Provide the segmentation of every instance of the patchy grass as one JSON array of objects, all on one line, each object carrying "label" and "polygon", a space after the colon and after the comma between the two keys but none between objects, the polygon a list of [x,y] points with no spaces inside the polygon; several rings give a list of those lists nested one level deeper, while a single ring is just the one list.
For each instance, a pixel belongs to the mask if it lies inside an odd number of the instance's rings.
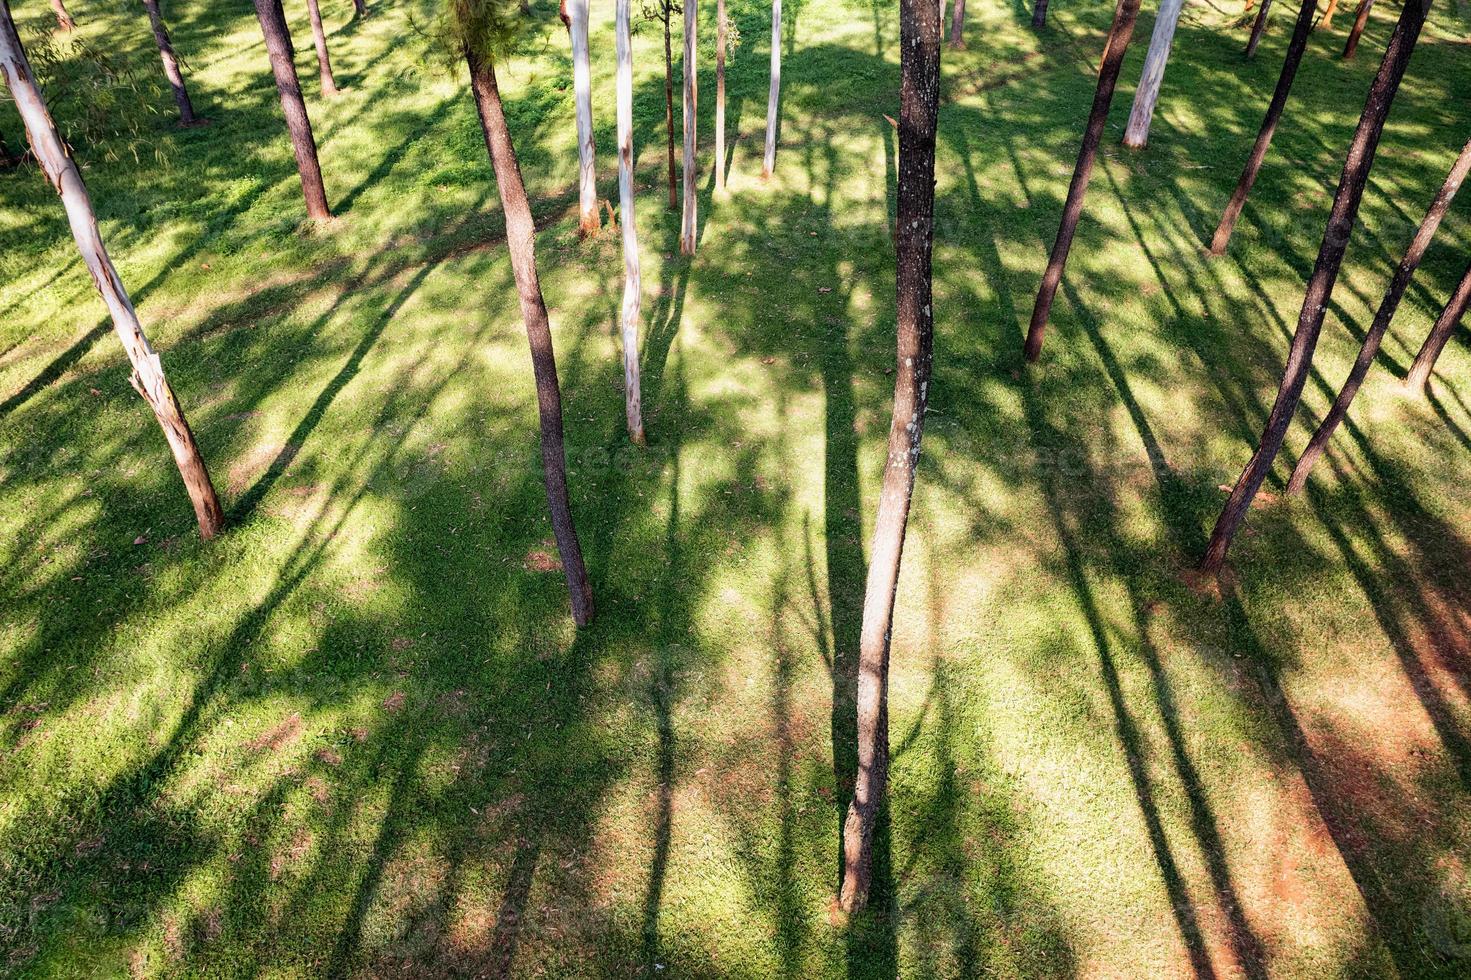
[{"label": "patchy grass", "polygon": [[[974,6],[965,53],[945,52],[936,245],[937,378],[894,634],[892,791],[873,910],[844,928],[830,924],[841,822],[854,764],[849,693],[891,380],[893,202],[898,37],[892,6],[789,5],[781,154],[773,181],[757,179],[766,90],[766,7],[732,0],[745,44],[730,66],[731,199],[716,202],[702,156],[700,254],[676,258],[677,217],[663,208],[660,39],[640,34],[636,107],[644,255],[646,451],[625,443],[616,321],[622,278],[616,236],[576,239],[570,69],[553,9],[537,0],[535,36],[503,73],[511,121],[542,229],[538,250],[564,379],[575,509],[598,595],[598,622],[574,634],[544,512],[529,370],[488,162],[462,81],[429,68],[405,6],[383,2],[359,24],[344,1],[326,10],[342,97],[310,100],[336,222],[309,229],[249,7],[182,0],[167,10],[207,127],[177,132],[162,108],[147,134],[168,165],[80,154],[110,244],[209,458],[233,529],[202,546],[158,429],[138,402],[53,196],[32,168],[0,175],[0,963],[20,974],[697,976],[1459,975],[1471,950],[1471,756],[1467,347],[1453,342],[1428,402],[1401,397],[1395,383],[1462,268],[1471,228],[1457,205],[1409,295],[1370,383],[1306,495],[1255,510],[1223,593],[1195,589],[1186,571],[1264,420],[1348,137],[1393,12],[1377,10],[1357,61],[1336,60],[1348,22],[1314,40],[1283,128],[1227,258],[1201,256],[1281,63],[1285,20],[1246,65],[1236,10],[1188,8],[1147,152],[1117,149],[1131,90],[1121,91],[1040,371],[1021,369],[1020,336],[1065,190],[1109,10],[1066,5],[1035,35],[1020,4]],[[1301,414],[1315,422],[1348,366],[1392,266],[1471,124],[1460,19],[1437,13],[1390,122]],[[595,116],[603,193],[613,194],[611,5],[594,9]],[[73,2],[82,31],[153,71],[142,13]],[[303,10],[291,9],[304,83],[314,78]],[[702,58],[702,136],[708,140],[715,84]],[[1124,78],[1136,79],[1149,24],[1140,25]]]}]

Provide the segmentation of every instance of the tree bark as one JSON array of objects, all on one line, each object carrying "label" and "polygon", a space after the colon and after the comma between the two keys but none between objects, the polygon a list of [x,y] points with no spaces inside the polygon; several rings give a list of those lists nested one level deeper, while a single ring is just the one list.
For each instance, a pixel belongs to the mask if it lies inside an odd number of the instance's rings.
[{"label": "tree bark", "polygon": [[1218,256],[1224,253],[1242,209],[1257,177],[1282,114],[1307,44],[1316,8],[1316,0],[1303,0],[1277,84],[1252,149],[1237,185],[1214,234],[1209,250],[1211,255]]},{"label": "tree bark", "polygon": [[715,149],[716,189],[717,193],[722,193],[726,190],[725,168],[726,153],[725,140],[725,73],[727,38],[726,0],[717,0],[716,90],[715,127]]},{"label": "tree bark", "polygon": [[1468,267],[1450,299],[1437,319],[1414,361],[1405,382],[1405,387],[1416,392],[1423,392],[1428,384],[1429,378],[1437,360],[1462,318],[1471,299],[1471,267]]},{"label": "tree bark", "polygon": [[596,233],[600,227],[599,205],[596,184],[595,149],[592,116],[588,34],[589,0],[565,0],[569,16],[568,30],[571,42],[574,82],[576,128],[579,159],[579,232],[584,235]]},{"label": "tree bark", "polygon": [[1295,466],[1287,488],[1289,494],[1302,491],[1313,467],[1346,414],[1381,346],[1382,340],[1402,298],[1455,195],[1471,168],[1471,141],[1467,141],[1440,190],[1432,202],[1391,281],[1349,374],[1330,409]]},{"label": "tree bark", "polygon": [[668,208],[675,211],[678,207],[675,139],[673,121],[672,49],[671,34],[672,9],[669,4],[672,0],[661,0],[662,4],[664,42],[666,114],[668,189]]},{"label": "tree bark", "polygon": [[616,0],[616,34],[615,41],[617,68],[616,80],[620,207],[625,274],[621,322],[625,380],[626,421],[631,439],[640,446],[646,442],[641,413],[641,390],[638,339],[641,309],[641,278],[635,214],[633,135],[633,80],[631,46],[631,0]]},{"label": "tree bark", "polygon": [[1352,27],[1342,55],[1343,59],[1352,59],[1365,29],[1374,0],[1360,0],[1356,13],[1355,21]]},{"label": "tree bark", "polygon": [[325,34],[320,13],[318,0],[306,0],[319,69],[321,91],[324,96],[334,96],[339,93],[331,67]]},{"label": "tree bark", "polygon": [[1031,23],[1033,28],[1040,29],[1045,26],[1048,3],[1048,0],[1034,0],[1033,14]]},{"label": "tree bark", "polygon": [[865,593],[860,641],[856,725],[858,770],[843,833],[843,876],[839,900],[841,908],[851,915],[868,902],[872,873],[872,838],[885,794],[889,761],[887,687],[892,621],[908,515],[919,457],[932,368],[933,328],[931,281],[934,206],[935,150],[939,98],[940,28],[937,0],[900,0],[901,89],[896,249],[897,364],[892,418]]},{"label": "tree bark", "polygon": [[202,539],[212,539],[223,528],[224,516],[199,447],[163,370],[161,359],[150,346],[134,307],[103,243],[88,191],[53,122],[16,31],[7,0],[0,0],[0,69],[24,123],[32,151],[47,178],[60,195],[74,239],[96,287],[108,309],[116,332],[132,367],[130,382],[154,413],[164,433],[192,503]]},{"label": "tree bark", "polygon": [[1254,59],[1256,51],[1268,21],[1272,0],[1263,0],[1254,23],[1244,55],[1245,59],[1250,60]]},{"label": "tree bark", "polygon": [[769,179],[774,172],[777,144],[781,79],[782,19],[781,0],[772,0],[772,22],[768,104],[762,174],[763,179]]},{"label": "tree bark", "polygon": [[1430,0],[1405,0],[1399,21],[1371,88],[1350,146],[1321,246],[1307,289],[1281,382],[1257,451],[1240,476],[1214,528],[1200,567],[1204,572],[1218,573],[1236,533],[1280,448],[1307,378],[1328,302],[1346,250],[1383,126],[1430,7]]},{"label": "tree bark", "polygon": [[567,487],[561,397],[548,317],[536,267],[534,223],[492,65],[468,50],[466,57],[473,92],[504,213],[507,241],[523,319],[527,330],[538,402],[541,450],[545,487],[554,534],[566,577],[573,620],[578,627],[589,625],[593,615],[593,597],[571,513]]},{"label": "tree bark", "polygon": [[1332,21],[1338,7],[1339,0],[1328,0],[1324,15],[1318,25],[1319,29],[1331,29]]},{"label": "tree bark", "polygon": [[369,11],[365,0],[354,0],[355,16],[360,19],[368,16]]},{"label": "tree bark", "polygon": [[185,82],[165,24],[162,18],[158,0],[142,0],[149,19],[153,35],[160,54],[165,74],[171,88],[180,116],[181,124],[186,126],[194,124],[197,120]]},{"label": "tree bark", "polygon": [[949,47],[955,50],[965,49],[964,32],[965,0],[954,0],[951,21],[949,39]]},{"label": "tree bark", "polygon": [[308,215],[315,220],[325,220],[330,218],[314,137],[294,65],[288,31],[278,0],[253,0],[263,34],[300,176]]},{"label": "tree bark", "polygon": [[64,32],[69,32],[75,30],[75,21],[67,10],[64,4],[64,0],[50,0],[50,4],[52,8],[58,24],[58,28]]},{"label": "tree bark", "polygon": [[1121,65],[1130,41],[1139,10],[1140,0],[1118,0],[1099,70],[1096,92],[1065,203],[1058,233],[1037,296],[1024,348],[1026,360],[1034,363],[1040,354],[1052,303],[1061,280],[1074,234],[1083,209],[1084,200],[1114,92]]},{"label": "tree bark", "polygon": [[1184,0],[1162,0],[1153,28],[1151,38],[1123,139],[1124,146],[1137,149],[1145,147],[1182,6]]},{"label": "tree bark", "polygon": [[697,0],[684,0],[684,41],[682,65],[683,84],[683,206],[681,227],[680,248],[682,254],[691,255],[695,254],[697,243],[696,133],[697,91],[696,56],[697,26]]}]

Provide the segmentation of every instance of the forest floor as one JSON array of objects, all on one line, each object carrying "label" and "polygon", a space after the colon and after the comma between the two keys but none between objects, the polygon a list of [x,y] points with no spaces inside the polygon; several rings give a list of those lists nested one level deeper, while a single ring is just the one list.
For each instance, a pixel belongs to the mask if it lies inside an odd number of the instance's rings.
[{"label": "forest floor", "polygon": [[[665,209],[661,38],[646,24],[635,46],[647,449],[625,439],[617,322],[623,272],[617,235],[577,239],[570,57],[551,3],[534,0],[536,35],[502,71],[509,116],[542,230],[538,247],[565,395],[573,503],[599,604],[594,626],[574,632],[545,512],[529,365],[489,165],[463,77],[440,68],[409,5],[380,0],[360,23],[345,0],[325,9],[341,97],[319,99],[304,7],[287,4],[336,220],[310,228],[250,6],[181,0],[166,8],[206,127],[177,131],[141,11],[72,0],[83,37],[135,69],[152,114],[133,131],[78,145],[104,233],[205,451],[233,526],[204,545],[158,428],[137,396],[53,194],[33,167],[0,173],[0,968],[27,975],[1026,976],[1457,976],[1471,964],[1471,351],[1453,341],[1426,401],[1397,385],[1471,248],[1467,203],[1452,209],[1352,414],[1300,500],[1280,496],[1288,467],[1344,375],[1398,256],[1471,126],[1465,16],[1436,12],[1390,121],[1296,427],[1218,589],[1188,573],[1265,420],[1352,128],[1396,11],[1377,7],[1357,61],[1338,60],[1350,16],[1314,37],[1283,126],[1226,258],[1202,256],[1281,65],[1290,13],[1283,9],[1251,64],[1235,3],[1187,6],[1147,151],[1118,147],[1151,23],[1140,20],[1040,367],[1023,368],[1020,342],[1090,101],[1108,5],[1061,4],[1039,34],[1021,4],[972,3],[965,51],[945,50],[937,177],[936,374],[893,635],[891,808],[880,832],[874,906],[848,925],[832,920],[840,825],[854,767],[851,691],[865,564],[891,399],[897,30],[894,5],[788,3],[777,176],[759,180],[770,33],[766,3],[730,0],[743,42],[729,69],[730,194],[712,191],[713,52],[700,51],[700,252],[677,257],[678,214]],[[594,3],[593,49],[600,189],[614,197],[612,4]],[[84,102],[115,122],[132,110],[84,89],[56,100],[59,121]],[[17,8],[33,45],[50,12],[29,2]],[[0,130],[15,146],[18,120],[0,105]]]}]

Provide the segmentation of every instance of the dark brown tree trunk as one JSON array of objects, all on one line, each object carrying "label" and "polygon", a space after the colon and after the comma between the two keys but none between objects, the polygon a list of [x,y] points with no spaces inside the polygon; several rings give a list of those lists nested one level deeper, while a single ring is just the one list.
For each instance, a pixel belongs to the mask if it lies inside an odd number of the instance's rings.
[{"label": "dark brown tree trunk", "polygon": [[931,282],[936,136],[939,97],[940,19],[937,0],[900,0],[901,87],[896,248],[897,270],[897,365],[892,419],[865,594],[860,642],[857,699],[857,775],[843,833],[843,875],[839,906],[850,915],[866,905],[871,884],[873,834],[886,791],[889,756],[887,690],[891,627],[905,534],[919,456],[932,368],[933,324]]},{"label": "dark brown tree trunk", "polygon": [[673,124],[672,46],[671,37],[671,24],[672,10],[668,5],[668,0],[664,0],[663,17],[663,29],[665,68],[664,81],[665,85],[668,182],[668,206],[671,211],[679,208],[675,151],[675,136]]},{"label": "dark brown tree trunk", "polygon": [[338,94],[338,89],[332,72],[325,34],[320,13],[318,0],[306,0],[319,69],[321,91],[324,96],[334,96]]},{"label": "dark brown tree trunk", "polygon": [[54,13],[60,30],[64,32],[69,32],[75,29],[75,22],[64,5],[63,0],[49,0]]},{"label": "dark brown tree trunk", "polygon": [[360,19],[368,16],[369,12],[367,5],[366,0],[354,0],[355,16]]},{"label": "dark brown tree trunk", "polygon": [[726,155],[725,140],[725,73],[727,38],[726,0],[717,0],[716,82],[715,135],[715,169],[716,193],[724,193],[726,189],[725,166]]},{"label": "dark brown tree trunk", "polygon": [[540,421],[540,440],[546,493],[555,537],[567,581],[573,620],[580,628],[591,622],[594,610],[592,593],[570,509],[567,487],[561,397],[550,328],[535,262],[535,230],[531,211],[497,85],[493,65],[467,51],[466,56],[472,88],[503,209],[512,268],[530,345]]},{"label": "dark brown tree trunk", "polygon": [[1366,334],[1355,362],[1335,401],[1295,466],[1287,488],[1289,493],[1301,492],[1313,467],[1347,412],[1381,346],[1383,338],[1401,300],[1459,187],[1471,169],[1471,141],[1467,141],[1438,194],[1433,200],[1393,277],[1369,330]]},{"label": "dark brown tree trunk", "polygon": [[1048,0],[1034,0],[1034,5],[1032,19],[1031,21],[1033,28],[1039,29],[1045,26],[1048,4]]},{"label": "dark brown tree trunk", "polygon": [[1374,0],[1361,0],[1357,9],[1355,20],[1345,46],[1342,57],[1347,60],[1353,58],[1370,14]]},{"label": "dark brown tree trunk", "polygon": [[109,314],[132,367],[130,382],[154,413],[164,433],[195,510],[201,538],[209,539],[218,534],[225,519],[199,447],[165,374],[159,355],[151,348],[131,300],[109,256],[99,230],[93,206],[80,173],[56,129],[16,31],[7,0],[0,0],[0,77],[4,78],[24,123],[34,157],[61,198],[77,247]]},{"label": "dark brown tree trunk", "polygon": [[1218,573],[1236,533],[1280,448],[1307,378],[1328,302],[1346,250],[1383,126],[1430,7],[1430,0],[1405,0],[1402,13],[1369,93],[1351,144],[1315,266],[1309,282],[1281,382],[1257,451],[1240,476],[1216,524],[1201,563],[1203,572]]},{"label": "dark brown tree trunk", "polygon": [[1468,267],[1452,296],[1438,318],[1413,363],[1405,382],[1406,389],[1422,393],[1428,384],[1429,378],[1437,360],[1462,318],[1471,299],[1471,267]]},{"label": "dark brown tree trunk", "polygon": [[1095,96],[1070,184],[1057,236],[1036,298],[1024,349],[1026,360],[1034,363],[1040,354],[1052,304],[1061,280],[1083,205],[1123,59],[1130,42],[1140,6],[1140,0],[1118,0],[1100,65]]},{"label": "dark brown tree trunk", "polygon": [[308,215],[317,221],[331,218],[324,187],[314,137],[292,58],[289,36],[279,0],[253,0],[263,34],[302,183]]},{"label": "dark brown tree trunk", "polygon": [[273,5],[282,28],[281,34],[288,54],[293,61],[296,55],[296,51],[285,13],[283,0],[273,0]]},{"label": "dark brown tree trunk", "polygon": [[1243,56],[1248,60],[1253,59],[1267,24],[1272,0],[1263,0],[1255,21]]},{"label": "dark brown tree trunk", "polygon": [[1211,255],[1219,256],[1224,253],[1233,232],[1235,224],[1254,184],[1282,114],[1311,32],[1316,0],[1303,0],[1280,75],[1266,114],[1237,186],[1224,212],[1213,238],[1209,251]]},{"label": "dark brown tree trunk", "polygon": [[191,125],[197,121],[190,97],[166,27],[162,18],[158,0],[143,0],[155,41],[160,53],[166,77],[169,83],[179,112],[182,125]]},{"label": "dark brown tree trunk", "polygon": [[965,0],[954,0],[948,44],[951,49],[960,50],[965,49],[964,32]]}]

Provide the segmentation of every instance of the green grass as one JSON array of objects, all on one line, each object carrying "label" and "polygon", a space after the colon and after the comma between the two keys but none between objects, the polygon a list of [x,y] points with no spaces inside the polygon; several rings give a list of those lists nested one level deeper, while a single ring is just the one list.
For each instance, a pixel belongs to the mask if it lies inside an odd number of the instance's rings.
[{"label": "green grass", "polygon": [[[1087,109],[1108,6],[1062,4],[1039,35],[1021,4],[972,6],[965,53],[945,52],[937,190],[937,374],[895,625],[891,701],[895,761],[872,910],[844,928],[828,920],[854,755],[849,691],[892,380],[894,203],[897,30],[893,5],[789,4],[779,173],[758,180],[769,30],[765,4],[731,0],[745,43],[730,66],[731,196],[719,201],[702,152],[700,254],[677,258],[678,216],[663,207],[660,39],[646,28],[635,43],[647,450],[626,445],[616,322],[623,275],[616,236],[576,239],[572,106],[565,36],[543,0],[525,53],[502,70],[509,115],[542,231],[538,253],[562,371],[576,513],[600,608],[595,625],[575,634],[560,573],[536,570],[548,540],[530,372],[490,169],[462,79],[436,71],[399,3],[354,24],[346,1],[325,10],[342,97],[318,100],[304,9],[288,4],[336,222],[310,229],[249,6],[182,0],[167,9],[206,128],[175,131],[141,12],[75,1],[83,32],[135,63],[155,106],[141,163],[78,149],[107,240],[205,450],[233,527],[204,546],[156,425],[136,396],[54,196],[33,168],[0,173],[0,968],[24,975],[1031,976],[1457,976],[1471,953],[1471,635],[1468,347],[1452,342],[1428,402],[1397,393],[1404,370],[1471,250],[1465,201],[1447,218],[1359,402],[1303,499],[1260,505],[1235,548],[1235,584],[1219,596],[1191,589],[1186,572],[1265,419],[1350,132],[1396,11],[1377,10],[1356,62],[1336,59],[1349,19],[1314,40],[1286,119],[1227,258],[1201,256],[1258,123],[1287,39],[1285,11],[1249,65],[1235,8],[1188,7],[1147,152],[1117,148],[1150,24],[1139,25],[1040,370],[1022,370],[1020,343]],[[1300,449],[1350,363],[1389,272],[1471,125],[1462,18],[1442,9],[1426,33],[1390,122],[1288,454]],[[595,117],[602,193],[613,196],[612,4],[594,4]],[[715,82],[708,45],[701,58],[701,135],[707,152]],[[16,11],[44,27],[44,3]]]}]

